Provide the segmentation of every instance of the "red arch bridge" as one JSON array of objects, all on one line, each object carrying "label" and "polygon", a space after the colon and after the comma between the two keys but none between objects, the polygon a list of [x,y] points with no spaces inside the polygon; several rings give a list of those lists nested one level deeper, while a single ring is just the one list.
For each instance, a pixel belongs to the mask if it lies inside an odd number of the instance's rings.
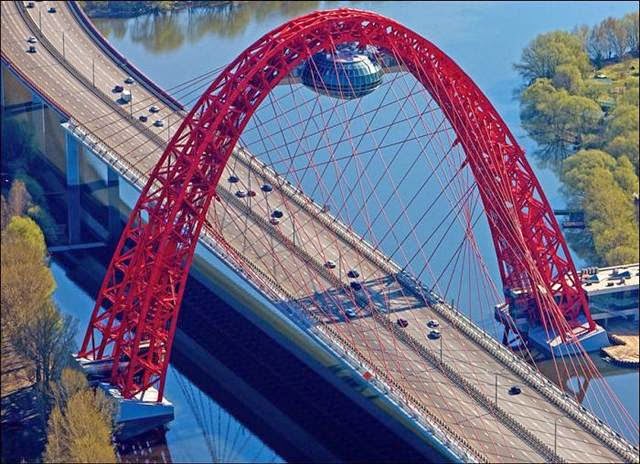
[{"label": "red arch bridge", "polygon": [[[637,427],[585,353],[606,344],[606,333],[593,322],[584,290],[553,212],[522,150],[495,109],[468,75],[434,44],[395,21],[365,10],[340,9],[310,13],[284,24],[257,40],[216,76],[187,114],[178,114],[166,132],[172,135],[157,163],[146,173],[147,181],[119,241],[100,290],[78,358],[86,366],[103,366],[108,381],[126,401],[163,401],[164,384],[185,284],[201,233],[207,236],[213,249],[276,308],[349,366],[426,434],[460,459],[486,461],[637,461],[637,450],[620,433],[637,437]],[[20,18],[41,38],[41,45],[85,86],[99,87],[74,73],[72,59],[40,26],[38,30],[23,5],[3,6],[3,17]],[[577,402],[567,384],[555,385],[541,374],[534,360],[542,355],[558,378],[598,379],[586,408]],[[75,8],[69,24],[89,28],[74,5],[55,16],[63,19]],[[100,120],[98,116],[87,122],[71,120],[67,128],[77,136],[84,126]],[[19,62],[3,44],[3,60],[20,74]],[[133,127],[139,123],[120,110],[111,112]],[[100,142],[123,160],[113,143],[102,135]]]}]

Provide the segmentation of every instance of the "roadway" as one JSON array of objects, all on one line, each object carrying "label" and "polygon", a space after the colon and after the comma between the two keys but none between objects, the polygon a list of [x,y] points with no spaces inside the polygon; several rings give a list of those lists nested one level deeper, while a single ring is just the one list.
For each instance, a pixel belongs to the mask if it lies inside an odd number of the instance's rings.
[{"label": "roadway", "polygon": [[[322,321],[377,368],[403,387],[405,391],[431,414],[445,422],[450,430],[463,437],[478,454],[490,462],[538,462],[549,458],[525,436],[499,418],[487,405],[473,398],[465,386],[455,383],[425,357],[402,341],[377,317],[356,305],[352,294],[343,290],[339,284],[347,285],[346,269],[357,268],[367,291],[382,299],[393,313],[392,321],[400,314],[409,322],[406,332],[432,352],[439,353],[442,342],[442,359],[483,394],[494,398],[496,374],[499,382],[498,404],[520,425],[552,450],[557,439],[557,454],[569,462],[620,462],[620,457],[536,390],[524,387],[521,395],[507,395],[508,387],[514,384],[523,385],[524,381],[460,330],[441,319],[436,311],[398,282],[388,269],[363,254],[356,241],[343,239],[328,223],[332,220],[299,192],[294,195],[265,168],[238,151],[223,174],[219,191],[222,201],[213,201],[207,220],[222,233],[227,246],[237,251],[271,280],[278,283],[293,298],[292,305],[300,308],[311,299],[326,306],[319,314]],[[176,125],[157,128],[150,124],[156,119],[180,121],[185,115],[168,107],[139,82],[130,87],[134,97],[132,106],[118,104],[112,89],[115,84],[123,84],[126,74],[119,65],[101,49],[78,23],[67,5],[56,2],[37,2],[35,8],[27,10],[37,28],[24,21],[15,2],[2,2],[2,54],[62,110],[141,174],[143,181],[163,152],[165,144]],[[39,23],[51,44],[38,43],[36,53],[28,54],[26,38],[37,33]],[[438,318],[443,336],[439,342],[425,338],[426,321]],[[331,303],[336,308],[352,307],[359,315],[355,318],[327,316]],[[269,223],[270,213],[277,208],[286,214],[277,226]],[[240,198],[234,195],[237,190],[256,190],[257,196]],[[145,125],[127,115],[132,111],[134,116],[144,113],[151,117]],[[265,183],[274,184],[273,193],[263,193],[259,187]],[[337,263],[336,269],[328,270],[323,265],[329,258]],[[151,103],[161,108],[157,116],[147,113]],[[232,185],[227,179],[232,173],[241,180]],[[64,66],[59,58],[63,53],[61,30],[64,31]],[[47,8],[55,3],[57,14],[46,13]],[[558,420],[557,437],[553,426]]]}]

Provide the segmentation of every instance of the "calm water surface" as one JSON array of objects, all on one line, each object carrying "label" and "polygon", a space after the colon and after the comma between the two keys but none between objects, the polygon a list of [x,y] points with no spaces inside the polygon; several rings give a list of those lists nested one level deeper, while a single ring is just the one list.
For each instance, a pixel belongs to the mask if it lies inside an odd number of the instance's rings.
[{"label": "calm water surface", "polygon": [[[511,65],[519,59],[522,50],[537,34],[557,29],[569,30],[580,24],[594,25],[607,16],[619,17],[637,8],[636,2],[452,2],[438,3],[416,2],[250,2],[220,9],[201,8],[181,11],[165,15],[149,15],[128,19],[96,19],[95,23],[109,40],[134,63],[163,87],[168,88],[228,63],[260,36],[289,19],[312,10],[348,6],[375,11],[401,22],[430,40],[456,61],[475,81],[495,106],[527,153],[533,153],[536,147],[520,127],[518,102],[513,95],[522,82]],[[633,417],[638,420],[638,372],[613,368],[596,359],[598,365]],[[168,437],[168,442],[181,441],[188,444],[195,425],[182,415],[183,396],[176,384],[176,374],[169,376],[168,396],[176,403],[176,421]],[[557,208],[565,205],[557,178],[552,171],[541,166],[538,161],[529,157],[543,188],[552,205]],[[190,460],[205,456],[194,446],[176,448],[185,453],[182,458]],[[595,381],[586,384],[585,399],[588,403]],[[91,300],[87,295],[82,305],[91,307]],[[588,264],[576,257],[577,267]]]}]

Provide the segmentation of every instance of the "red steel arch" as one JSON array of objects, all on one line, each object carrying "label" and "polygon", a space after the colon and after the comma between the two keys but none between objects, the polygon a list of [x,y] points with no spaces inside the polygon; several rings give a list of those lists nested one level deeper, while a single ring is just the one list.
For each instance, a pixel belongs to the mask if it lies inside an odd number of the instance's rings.
[{"label": "red steel arch", "polygon": [[445,114],[466,154],[468,162],[477,182],[492,234],[504,288],[526,288],[533,308],[546,308],[533,313],[545,324],[557,319],[576,326],[578,314],[584,313],[593,328],[585,296],[558,224],[523,151],[489,101],[455,62],[423,37],[392,20],[372,12],[344,8],[312,13],[286,23],[260,38],[232,62],[216,79],[201,97],[182,124],[154,169],[128,221],[105,277],[79,355],[91,359],[115,359],[111,380],[127,399],[155,384],[161,397],[180,305],[198,237],[224,168],[247,122],[270,91],[297,66],[314,54],[346,42],[357,42],[395,50],[407,68],[432,96]]}]

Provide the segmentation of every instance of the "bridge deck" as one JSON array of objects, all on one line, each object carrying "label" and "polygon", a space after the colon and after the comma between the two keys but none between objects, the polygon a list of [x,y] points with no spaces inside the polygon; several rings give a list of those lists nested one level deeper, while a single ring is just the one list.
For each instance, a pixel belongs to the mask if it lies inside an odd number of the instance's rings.
[{"label": "bridge deck", "polygon": [[[223,202],[213,202],[208,220],[219,227],[228,243],[265,274],[282,285],[296,301],[326,293],[346,306],[354,303],[336,282],[347,284],[346,270],[356,267],[368,292],[388,301],[393,311],[392,320],[399,316],[411,322],[405,331],[439,357],[440,342],[425,339],[426,321],[437,318],[442,325],[442,359],[484,395],[493,399],[495,392],[495,377],[498,373],[498,404],[519,424],[553,450],[554,444],[554,422],[558,417],[557,452],[565,460],[590,462],[619,461],[620,457],[538,392],[525,387],[519,396],[509,396],[506,391],[511,384],[524,384],[516,375],[460,330],[444,321],[435,311],[397,282],[388,269],[364,257],[357,245],[342,238],[313,212],[313,207],[302,208],[306,200],[301,194],[296,202],[290,194],[275,184],[273,193],[265,196],[258,190],[261,184],[272,180],[269,174],[251,168],[243,155],[237,154],[227,167],[219,191]],[[122,83],[126,74],[91,38],[76,20],[68,6],[57,3],[57,14],[45,13],[51,2],[37,2],[35,8],[26,10],[33,20],[33,24],[26,23],[14,2],[2,2],[2,54],[54,104],[98,138],[108,141],[104,144],[121,159],[133,165],[142,173],[149,172],[159,157],[173,128],[142,128],[140,123],[127,117],[128,105],[115,111],[113,85]],[[359,316],[346,323],[342,318],[326,322],[375,366],[402,385],[408,393],[491,462],[538,462],[545,459],[539,449],[470,395],[466,388],[453,382],[422,355],[399,340],[381,320],[365,310],[355,308]],[[162,108],[156,118],[173,120],[184,116],[158,103],[157,97],[138,82],[133,89],[133,115],[148,114],[147,109],[153,103]],[[42,14],[42,29],[53,48],[41,41],[35,54],[26,53],[26,37],[37,34],[33,28]],[[295,231],[291,217],[284,217],[278,227],[267,223],[272,209],[295,212]],[[233,194],[236,188],[257,190],[260,194],[253,198],[238,199]],[[232,172],[242,180],[232,190],[226,179]],[[329,258],[339,265],[331,272],[321,265]],[[66,67],[61,64],[63,29],[65,33]],[[95,57],[95,88],[91,88],[93,69],[91,57]]]}]

